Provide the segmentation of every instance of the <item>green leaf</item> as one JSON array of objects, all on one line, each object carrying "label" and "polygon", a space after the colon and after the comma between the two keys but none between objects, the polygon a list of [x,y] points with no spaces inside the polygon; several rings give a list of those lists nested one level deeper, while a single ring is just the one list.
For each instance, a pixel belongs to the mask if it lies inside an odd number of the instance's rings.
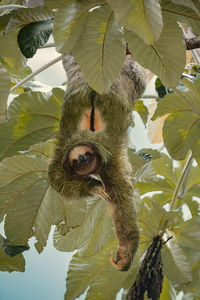
[{"label": "green leaf", "polygon": [[[112,220],[110,216],[108,215],[107,210],[107,206],[105,202],[100,201],[101,205],[102,206],[96,205],[95,210],[91,210],[91,215],[87,216],[87,226],[85,222],[82,227],[81,230],[81,235],[84,240],[85,240],[82,245],[81,243],[81,248],[78,253],[79,253],[79,256],[91,256],[96,254],[103,246],[108,240],[109,238],[113,237],[113,231]],[[90,219],[92,224],[93,221],[94,222],[94,218],[96,224],[90,227]],[[87,232],[89,235],[88,238],[85,237]],[[97,211],[98,215],[96,217],[96,213]],[[93,227],[91,233],[91,227]],[[88,225],[88,232],[87,231],[87,227]]]},{"label": "green leaf", "polygon": [[47,20],[43,21],[32,23],[24,27],[19,31],[18,36],[17,38],[19,47],[21,51],[26,58],[30,58],[33,57],[39,47],[43,46],[48,40],[52,32],[52,28],[53,24],[52,25],[52,20]]},{"label": "green leaf", "polygon": [[0,83],[1,81],[0,90],[0,124],[4,122],[6,120],[7,104],[7,99],[9,94],[10,86],[10,78],[9,74],[0,62]]},{"label": "green leaf", "polygon": [[32,146],[30,148],[29,154],[32,155],[36,155],[37,157],[44,158],[48,159],[53,157],[54,152],[55,148],[55,141],[51,140],[47,140],[49,141],[39,143]]},{"label": "green leaf", "polygon": [[0,242],[0,271],[4,271],[11,272],[15,271],[24,272],[25,270],[25,261],[22,255],[20,254],[14,257],[11,257],[6,254]]},{"label": "green leaf", "polygon": [[143,104],[143,101],[137,100],[134,102],[134,108],[132,108],[136,111],[137,111],[141,118],[144,124],[144,126],[147,122],[148,118],[148,113],[149,115],[147,107]]},{"label": "green leaf", "polygon": [[93,8],[100,5],[106,2],[101,0],[97,0],[90,2],[86,0],[82,0],[81,2],[75,1],[70,1],[66,3],[64,8],[60,9],[56,12],[54,21],[53,34],[56,46],[57,51],[63,53],[67,53],[71,51],[74,47],[80,36],[83,30],[85,23],[87,19],[88,12]]},{"label": "green leaf", "polygon": [[[195,217],[199,215],[199,203],[196,201],[192,199],[192,197],[185,196],[184,198],[184,202],[188,207],[190,211],[192,216]],[[200,193],[199,194],[200,196]]]},{"label": "green leaf", "polygon": [[19,70],[25,67],[26,60],[19,50],[17,42],[17,33],[15,32],[10,33],[12,34],[6,35],[0,35],[0,56],[3,56],[4,60],[6,60],[6,62],[11,60],[14,67],[14,68]]},{"label": "green leaf", "polygon": [[149,206],[144,203],[143,204],[138,216],[138,222],[140,226],[141,230],[141,233],[148,237],[150,237],[152,239],[159,234],[160,228],[161,230],[162,220],[163,218],[166,214],[167,213],[163,207],[158,203],[154,201],[153,200]]},{"label": "green leaf", "polygon": [[[184,112],[179,112],[171,114],[165,121],[163,129],[163,134],[165,145],[169,153],[173,158],[177,160],[181,160],[185,158],[190,148],[194,148],[199,156],[199,149],[196,149],[195,147],[199,140],[198,141],[197,129],[200,125],[200,119],[198,115],[196,115],[189,111],[182,111]],[[173,129],[176,128],[176,130]]]},{"label": "green leaf", "polygon": [[13,257],[25,251],[29,250],[29,246],[14,246],[9,242],[11,241],[7,240],[1,236],[1,243],[3,248],[5,252],[5,253],[11,257]]},{"label": "green leaf", "polygon": [[[72,251],[79,248],[79,255],[84,256],[93,255],[100,250],[112,232],[112,223],[111,219],[107,214],[106,210],[107,206],[105,201],[99,199],[89,209],[86,215],[84,211],[81,217],[81,207],[84,203],[82,198],[77,205],[75,200],[66,206],[65,202],[66,210],[66,220],[65,225],[62,221],[62,226],[57,229],[54,234],[54,244],[57,249],[61,251]],[[62,230],[64,230],[63,225],[68,232],[66,233]]]},{"label": "green leaf", "polygon": [[[0,127],[1,144],[0,153],[0,159],[9,156],[16,154],[21,150],[28,150],[30,146],[34,144],[48,139],[57,129],[59,125],[60,113],[61,98],[55,97],[54,92],[51,97],[47,94],[39,92],[29,92],[21,95],[15,98],[11,103],[8,109],[8,121]],[[61,96],[65,93],[62,91]]]},{"label": "green leaf", "polygon": [[185,48],[183,44],[183,37],[182,32],[180,28],[176,22],[172,19],[164,18],[164,27],[159,40],[155,44],[151,46],[147,46],[139,36],[132,32],[125,30],[125,37],[128,43],[128,47],[137,61],[144,67],[150,70],[158,76],[166,87],[176,87],[179,81],[181,75],[184,69],[185,63]]},{"label": "green leaf", "polygon": [[174,194],[173,193],[174,189],[166,180],[161,178],[157,178],[157,179],[151,182],[150,183],[150,179],[148,182],[139,182],[134,186],[139,189],[140,193],[140,194],[144,194],[149,192],[160,191],[170,193]]},{"label": "green leaf", "polygon": [[194,6],[190,2],[190,8],[183,5],[186,4],[181,2],[181,5],[177,5],[167,0],[163,0],[161,5],[163,17],[167,16],[168,18],[173,19],[180,22],[185,23],[190,27],[192,27],[192,29],[198,36],[200,33],[200,17],[193,9]]},{"label": "green leaf", "polygon": [[195,11],[195,12],[199,17],[200,15],[200,5],[197,1],[193,0],[172,0],[172,2],[176,4],[185,6]]},{"label": "green leaf", "polygon": [[167,182],[168,183],[170,184],[173,190],[174,190],[175,187],[178,181],[178,177],[175,172],[175,169],[173,165],[173,161],[171,160],[169,156],[162,153],[161,158],[152,162],[152,165],[154,169],[157,174],[163,176]]},{"label": "green leaf", "polygon": [[158,299],[163,300],[176,300],[177,298],[177,296],[174,288],[170,282],[165,276],[164,278],[162,288],[161,295],[160,293],[160,298]]},{"label": "green leaf", "polygon": [[47,171],[48,165],[46,160],[20,155],[22,156],[16,156],[3,160],[0,165],[1,174],[3,174],[0,179],[0,212],[6,212],[5,227],[5,232],[8,239],[13,245],[26,245],[29,238],[33,235],[35,235],[40,245],[45,246],[48,235],[51,225],[51,209],[52,205],[50,201],[48,201],[49,185],[47,182]]},{"label": "green leaf", "polygon": [[175,92],[176,93],[171,94],[167,94],[164,98],[158,101],[157,108],[152,118],[152,120],[156,120],[155,119],[164,115],[169,114],[174,112],[178,112],[184,110],[190,110],[190,108],[183,100],[181,96]]},{"label": "green leaf", "polygon": [[29,23],[42,21],[52,19],[53,15],[53,14],[46,10],[44,7],[40,6],[39,7],[29,8],[22,8],[17,10],[15,14],[11,16],[10,20],[6,28],[6,34],[13,30],[17,30],[15,29],[18,28],[29,24]]},{"label": "green leaf", "polygon": [[125,43],[123,35],[123,30],[115,21],[113,13],[107,5],[97,8],[90,12],[83,32],[72,52],[82,70],[89,85],[100,94],[104,93],[108,90],[119,74],[125,59]]},{"label": "green leaf", "polygon": [[184,254],[181,248],[176,244],[171,242],[170,246],[166,245],[164,245],[161,253],[162,254],[163,268],[164,273],[169,280],[171,280],[176,283],[183,283],[187,284],[192,281],[192,276],[190,266],[185,255]]},{"label": "green leaf", "polygon": [[116,246],[116,240],[112,240],[107,243],[103,249],[94,256],[87,258],[81,258],[76,254],[71,261],[67,277],[67,291],[65,297],[66,300],[70,300],[74,299],[79,296],[90,286],[89,290],[87,294],[86,299],[114,299],[121,286],[123,282],[127,276],[126,272],[123,273],[116,270],[113,267],[110,263],[109,258],[110,251]]},{"label": "green leaf", "polygon": [[153,1],[149,0],[145,1],[139,0],[127,0],[124,4],[124,0],[108,0],[108,2],[114,11],[115,15],[117,21],[128,30],[132,31],[139,35],[145,42],[148,45],[155,43],[159,38],[163,27],[161,11],[160,5],[158,0]]},{"label": "green leaf", "polygon": [[197,217],[185,222],[179,226],[180,227],[174,230],[174,231],[176,238],[178,244],[182,247],[190,248],[192,249],[196,249],[200,250],[200,234],[199,230],[200,222],[200,217]]}]

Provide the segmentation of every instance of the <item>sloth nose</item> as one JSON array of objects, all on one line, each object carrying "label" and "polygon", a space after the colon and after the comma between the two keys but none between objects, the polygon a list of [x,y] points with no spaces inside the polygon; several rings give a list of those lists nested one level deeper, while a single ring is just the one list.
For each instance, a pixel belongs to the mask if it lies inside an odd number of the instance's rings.
[{"label": "sloth nose", "polygon": [[79,163],[83,163],[87,161],[88,160],[86,156],[84,155],[79,155],[78,160]]}]

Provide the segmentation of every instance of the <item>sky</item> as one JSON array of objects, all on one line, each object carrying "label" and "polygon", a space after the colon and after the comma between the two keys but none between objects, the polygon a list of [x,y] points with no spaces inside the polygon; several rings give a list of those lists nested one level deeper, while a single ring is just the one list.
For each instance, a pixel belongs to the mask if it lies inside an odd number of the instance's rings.
[{"label": "sky", "polygon": [[[52,238],[53,231],[51,231],[47,246],[41,254],[38,254],[34,246],[34,239],[31,239],[30,244],[30,250],[23,253],[26,261],[26,269],[25,273],[17,272],[10,273],[4,272],[0,272],[0,300],[60,300],[64,299],[64,294],[66,290],[65,283],[67,272],[67,268],[73,254],[69,253],[60,252],[53,247]],[[45,85],[58,86],[66,81],[66,75],[64,70],[60,61],[38,75],[36,76],[36,80],[41,82]],[[56,52],[54,48],[40,49],[33,58],[29,60],[29,64],[34,71],[46,63],[60,55]],[[146,131],[139,117],[135,114],[135,121],[136,127],[132,130],[131,135],[138,150],[139,148],[152,147],[146,136]],[[0,233],[3,233],[2,224],[0,227]],[[78,300],[83,300],[85,296],[81,296]],[[147,93],[153,92],[148,90]]]}]

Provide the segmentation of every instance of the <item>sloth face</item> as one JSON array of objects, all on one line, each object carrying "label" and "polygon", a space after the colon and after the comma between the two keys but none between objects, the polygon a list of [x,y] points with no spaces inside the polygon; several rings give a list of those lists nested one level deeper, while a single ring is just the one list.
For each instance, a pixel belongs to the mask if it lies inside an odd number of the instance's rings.
[{"label": "sloth face", "polygon": [[96,147],[90,144],[84,143],[76,145],[69,150],[64,160],[63,164],[63,168],[73,177],[79,178],[82,177],[87,177],[92,174],[94,173],[98,173],[100,170],[101,160],[100,156],[95,148]]}]

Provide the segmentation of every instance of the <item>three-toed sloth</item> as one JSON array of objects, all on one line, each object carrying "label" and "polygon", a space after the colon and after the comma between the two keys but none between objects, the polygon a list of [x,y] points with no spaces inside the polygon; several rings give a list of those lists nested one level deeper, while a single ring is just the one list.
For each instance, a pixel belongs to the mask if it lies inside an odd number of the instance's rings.
[{"label": "three-toed sloth", "polygon": [[137,249],[139,240],[139,233],[133,197],[133,190],[131,180],[132,169],[128,159],[127,148],[128,150],[128,127],[132,122],[132,114],[133,100],[141,96],[145,87],[145,76],[142,67],[129,55],[127,56],[121,72],[117,79],[112,85],[108,92],[102,95],[99,94],[89,87],[79,66],[71,54],[63,55],[63,64],[68,76],[68,83],[63,105],[57,146],[52,161],[49,166],[49,176],[51,184],[55,190],[62,194],[67,199],[79,199],[86,196],[99,196],[106,200],[110,205],[114,222],[115,230],[119,243],[115,261],[111,256],[111,262],[118,269],[122,271],[128,270]]}]

